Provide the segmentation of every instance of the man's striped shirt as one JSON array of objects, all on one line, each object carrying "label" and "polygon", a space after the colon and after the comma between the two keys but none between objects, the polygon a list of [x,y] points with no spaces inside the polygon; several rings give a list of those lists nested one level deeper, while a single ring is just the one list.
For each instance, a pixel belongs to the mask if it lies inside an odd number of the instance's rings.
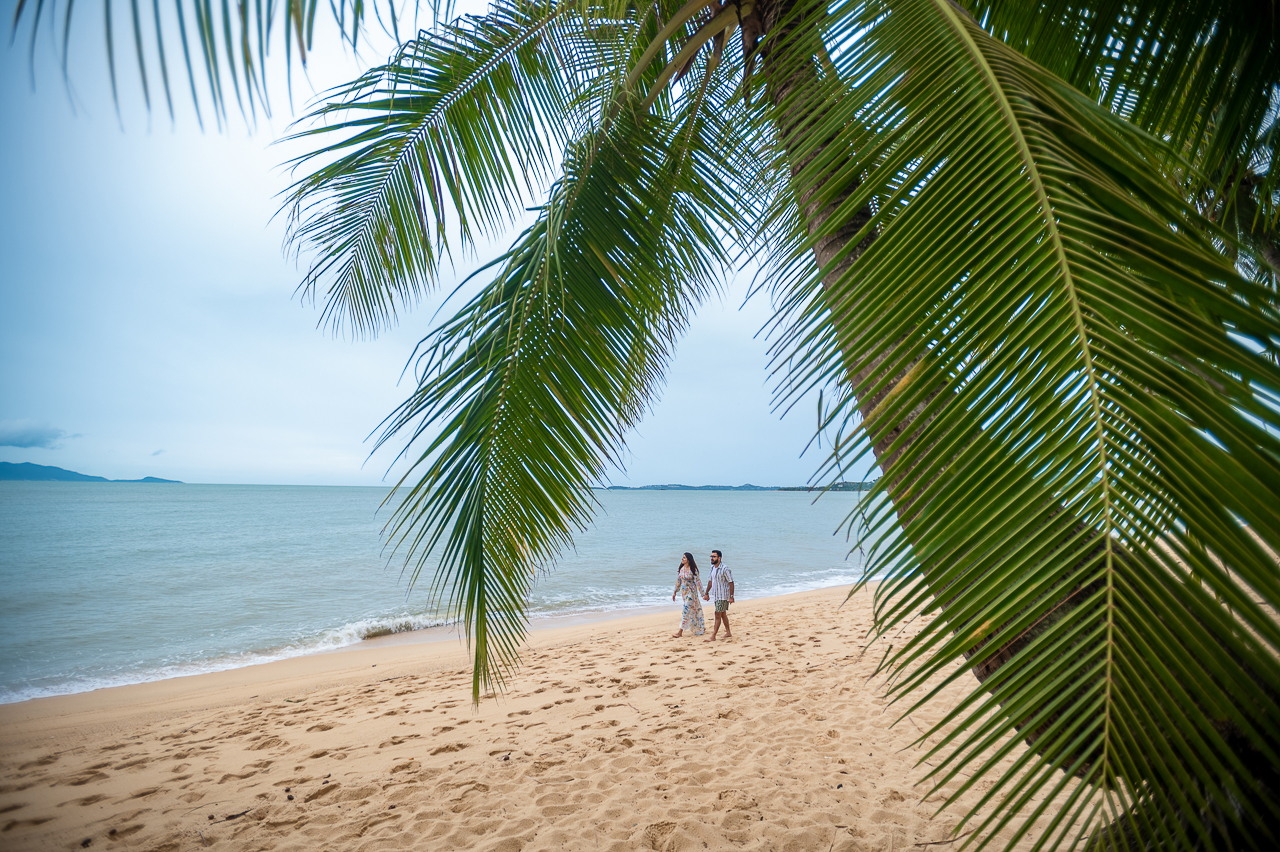
[{"label": "man's striped shirt", "polygon": [[729,600],[730,596],[729,586],[733,581],[733,576],[731,571],[722,561],[719,566],[713,566],[711,573],[711,597],[713,601]]}]

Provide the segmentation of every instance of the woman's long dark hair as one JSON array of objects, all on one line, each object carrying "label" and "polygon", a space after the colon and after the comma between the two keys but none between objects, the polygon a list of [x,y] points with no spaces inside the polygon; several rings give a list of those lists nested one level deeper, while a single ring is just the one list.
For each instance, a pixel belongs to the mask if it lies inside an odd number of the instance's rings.
[{"label": "woman's long dark hair", "polygon": [[695,578],[699,578],[699,571],[695,560],[693,556],[690,552],[686,552],[683,554]]}]

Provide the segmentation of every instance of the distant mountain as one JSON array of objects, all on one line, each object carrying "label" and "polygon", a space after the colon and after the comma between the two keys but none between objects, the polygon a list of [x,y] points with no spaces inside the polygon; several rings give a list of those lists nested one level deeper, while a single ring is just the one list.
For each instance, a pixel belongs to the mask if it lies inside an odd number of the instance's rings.
[{"label": "distant mountain", "polygon": [[162,479],[150,476],[134,480],[109,480],[103,477],[87,475],[53,466],[46,466],[29,463],[14,463],[0,462],[0,481],[52,481],[75,482],[117,482],[140,483],[164,483],[181,484],[180,481]]},{"label": "distant mountain", "polygon": [[[602,490],[653,490],[676,491],[804,491],[821,490],[806,486],[783,487],[777,486],[759,486],[748,484],[737,486],[714,485],[694,486],[679,484],[664,484],[633,487],[615,485],[606,487]],[[827,489],[833,491],[865,491],[870,490],[875,481],[869,482],[844,482],[836,483]]]},{"label": "distant mountain", "polygon": [[[877,480],[857,482],[842,481],[831,485],[824,490],[837,492],[852,492],[871,491]],[[823,487],[799,486],[795,487],[784,487],[777,489],[781,491],[822,491]]]},{"label": "distant mountain", "polygon": [[661,485],[649,485],[636,487],[620,486],[609,486],[604,490],[653,490],[702,491],[773,491],[780,490],[776,487],[766,487],[747,484],[736,486],[715,485],[693,486],[678,484],[663,484]]}]

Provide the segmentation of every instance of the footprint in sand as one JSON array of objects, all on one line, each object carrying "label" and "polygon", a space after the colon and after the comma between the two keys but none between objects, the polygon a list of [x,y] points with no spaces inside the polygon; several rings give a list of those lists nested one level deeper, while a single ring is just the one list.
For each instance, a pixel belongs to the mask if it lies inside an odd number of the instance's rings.
[{"label": "footprint in sand", "polygon": [[309,803],[320,799],[331,794],[342,786],[338,783],[326,784],[304,797],[304,802]]},{"label": "footprint in sand", "polygon": [[552,768],[563,764],[564,760],[544,760],[540,761],[535,761],[529,774],[534,775],[539,775]]},{"label": "footprint in sand", "polygon": [[645,848],[653,850],[664,850],[667,841],[675,830],[676,826],[674,822],[660,822],[646,825],[641,834],[641,841]]},{"label": "footprint in sand", "polygon": [[[65,782],[68,786],[82,786],[97,781],[106,780],[109,776],[99,771],[90,770],[75,776],[73,776]],[[61,782],[55,781],[50,786],[56,786]]]},{"label": "footprint in sand", "polygon": [[117,840],[126,838],[144,829],[145,825],[141,823],[136,823],[119,828],[112,829],[109,836]]},{"label": "footprint in sand", "polygon": [[41,767],[50,765],[60,760],[61,754],[54,753],[42,757],[34,761],[23,764],[18,767],[19,771],[23,771],[33,767]]},{"label": "footprint in sand", "polygon": [[248,750],[257,751],[278,747],[283,747],[288,745],[287,741],[275,736],[264,736],[258,738],[249,745]]},{"label": "footprint in sand", "polygon": [[[60,803],[57,807],[62,807],[67,804],[75,804],[84,807],[90,806],[109,798],[103,794],[94,794],[89,796]],[[17,807],[21,807],[20,805],[0,810],[0,814]]]}]

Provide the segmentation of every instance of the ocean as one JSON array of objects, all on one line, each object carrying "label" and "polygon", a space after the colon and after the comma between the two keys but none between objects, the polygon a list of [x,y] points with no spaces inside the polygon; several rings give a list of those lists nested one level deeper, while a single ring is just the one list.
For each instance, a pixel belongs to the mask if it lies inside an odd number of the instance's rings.
[{"label": "ocean", "polygon": [[[376,487],[256,486],[174,484],[0,482],[0,704],[232,668],[355,645],[371,635],[440,626],[446,622],[428,600],[430,577],[425,573],[411,593],[402,562],[387,556],[381,531],[391,508],[378,509],[389,489]],[[596,491],[601,507],[591,528],[537,581],[529,597],[530,617],[616,613],[663,605],[678,613],[670,599],[680,555],[688,549],[706,574],[710,549],[719,548],[733,573],[739,601],[849,583],[861,577],[861,559],[838,530],[862,497],[856,493],[828,493],[818,500],[802,492],[659,491]]]}]

